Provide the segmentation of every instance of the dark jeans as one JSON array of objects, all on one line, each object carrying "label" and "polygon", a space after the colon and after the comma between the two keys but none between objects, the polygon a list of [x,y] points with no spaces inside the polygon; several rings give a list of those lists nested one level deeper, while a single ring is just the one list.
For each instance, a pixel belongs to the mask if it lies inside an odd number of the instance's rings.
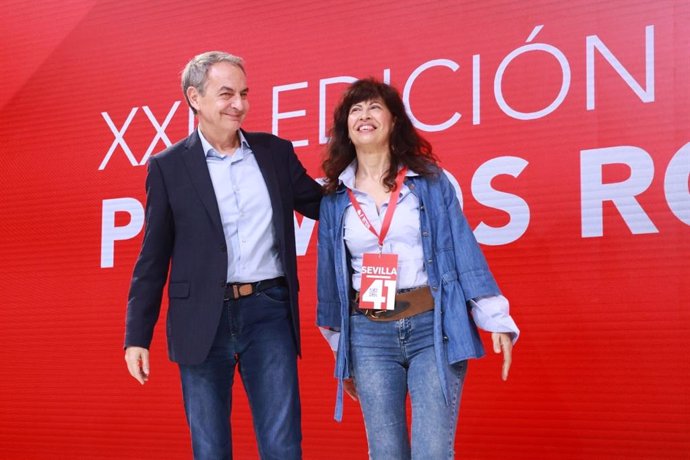
[{"label": "dark jeans", "polygon": [[232,402],[232,387],[237,366],[244,385],[252,414],[259,452],[261,459],[301,459],[301,418],[297,371],[297,356],[291,330],[287,287],[277,286],[240,299],[227,301],[213,345],[207,359],[200,365],[189,366],[179,365],[187,420],[190,429],[195,460],[232,459],[232,447],[230,417]]}]

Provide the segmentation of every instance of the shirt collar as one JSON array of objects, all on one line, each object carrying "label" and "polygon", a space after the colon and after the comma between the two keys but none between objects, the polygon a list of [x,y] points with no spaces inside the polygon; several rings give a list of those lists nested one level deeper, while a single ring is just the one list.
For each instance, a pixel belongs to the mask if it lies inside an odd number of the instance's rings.
[{"label": "shirt collar", "polygon": [[[222,158],[225,156],[216,151],[204,136],[200,128],[197,129],[204,153],[206,157],[212,156],[215,157]],[[242,131],[239,130],[240,145],[239,150],[245,150],[251,153],[251,149]]]},{"label": "shirt collar", "polygon": [[[348,188],[354,190],[354,185],[357,168],[357,162],[356,157],[341,173],[338,178],[339,182],[344,185]],[[418,176],[419,174],[412,170],[408,168],[406,175],[408,177]],[[400,166],[399,170],[402,168]]]},{"label": "shirt collar", "polygon": [[353,158],[353,160],[341,173],[338,178],[341,184],[345,185],[347,188],[354,189],[355,176],[357,168],[357,160]]}]

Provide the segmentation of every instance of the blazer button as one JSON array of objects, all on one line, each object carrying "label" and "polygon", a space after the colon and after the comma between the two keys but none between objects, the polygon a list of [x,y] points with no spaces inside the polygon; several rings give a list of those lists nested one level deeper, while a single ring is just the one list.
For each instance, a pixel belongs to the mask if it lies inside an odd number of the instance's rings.
[{"label": "blazer button", "polygon": [[220,249],[222,253],[226,253],[227,249],[225,245],[222,245],[220,248]]},{"label": "blazer button", "polygon": [[429,236],[429,233],[427,231],[423,231],[425,232],[422,232],[422,236],[427,237]]},{"label": "blazer button", "polygon": [[220,287],[224,287],[223,288],[225,287],[227,283],[225,281],[221,281],[220,283]]}]

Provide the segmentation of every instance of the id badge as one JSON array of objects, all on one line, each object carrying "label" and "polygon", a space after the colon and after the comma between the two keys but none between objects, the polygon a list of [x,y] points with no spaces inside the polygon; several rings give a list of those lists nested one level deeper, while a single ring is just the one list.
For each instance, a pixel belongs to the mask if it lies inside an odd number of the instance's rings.
[{"label": "id badge", "polygon": [[394,310],[397,280],[398,254],[391,254],[365,253],[363,257],[361,276],[361,282],[359,304],[359,309]]}]

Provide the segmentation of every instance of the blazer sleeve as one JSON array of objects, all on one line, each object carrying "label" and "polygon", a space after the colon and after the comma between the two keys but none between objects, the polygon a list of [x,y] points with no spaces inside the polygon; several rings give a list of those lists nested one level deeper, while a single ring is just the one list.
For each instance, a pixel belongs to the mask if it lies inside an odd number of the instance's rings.
[{"label": "blazer sleeve", "polygon": [[490,270],[485,258],[463,213],[454,190],[444,172],[439,171],[439,180],[454,247],[455,264],[459,275],[462,288],[466,299],[472,299],[486,296],[501,295],[500,291]]},{"label": "blazer sleeve", "polygon": [[322,187],[312,178],[307,173],[305,169],[297,157],[291,144],[289,146],[288,164],[291,180],[293,192],[294,206],[297,211],[303,215],[314,220],[318,220],[320,203],[322,196]]},{"label": "blazer sleeve", "polygon": [[145,230],[141,250],[135,265],[131,282],[128,301],[126,319],[125,347],[132,346],[149,347],[152,339],[154,327],[159,317],[163,289],[167,278],[174,236],[172,215],[162,174],[157,159],[153,157],[149,160],[146,182],[146,193]]}]

